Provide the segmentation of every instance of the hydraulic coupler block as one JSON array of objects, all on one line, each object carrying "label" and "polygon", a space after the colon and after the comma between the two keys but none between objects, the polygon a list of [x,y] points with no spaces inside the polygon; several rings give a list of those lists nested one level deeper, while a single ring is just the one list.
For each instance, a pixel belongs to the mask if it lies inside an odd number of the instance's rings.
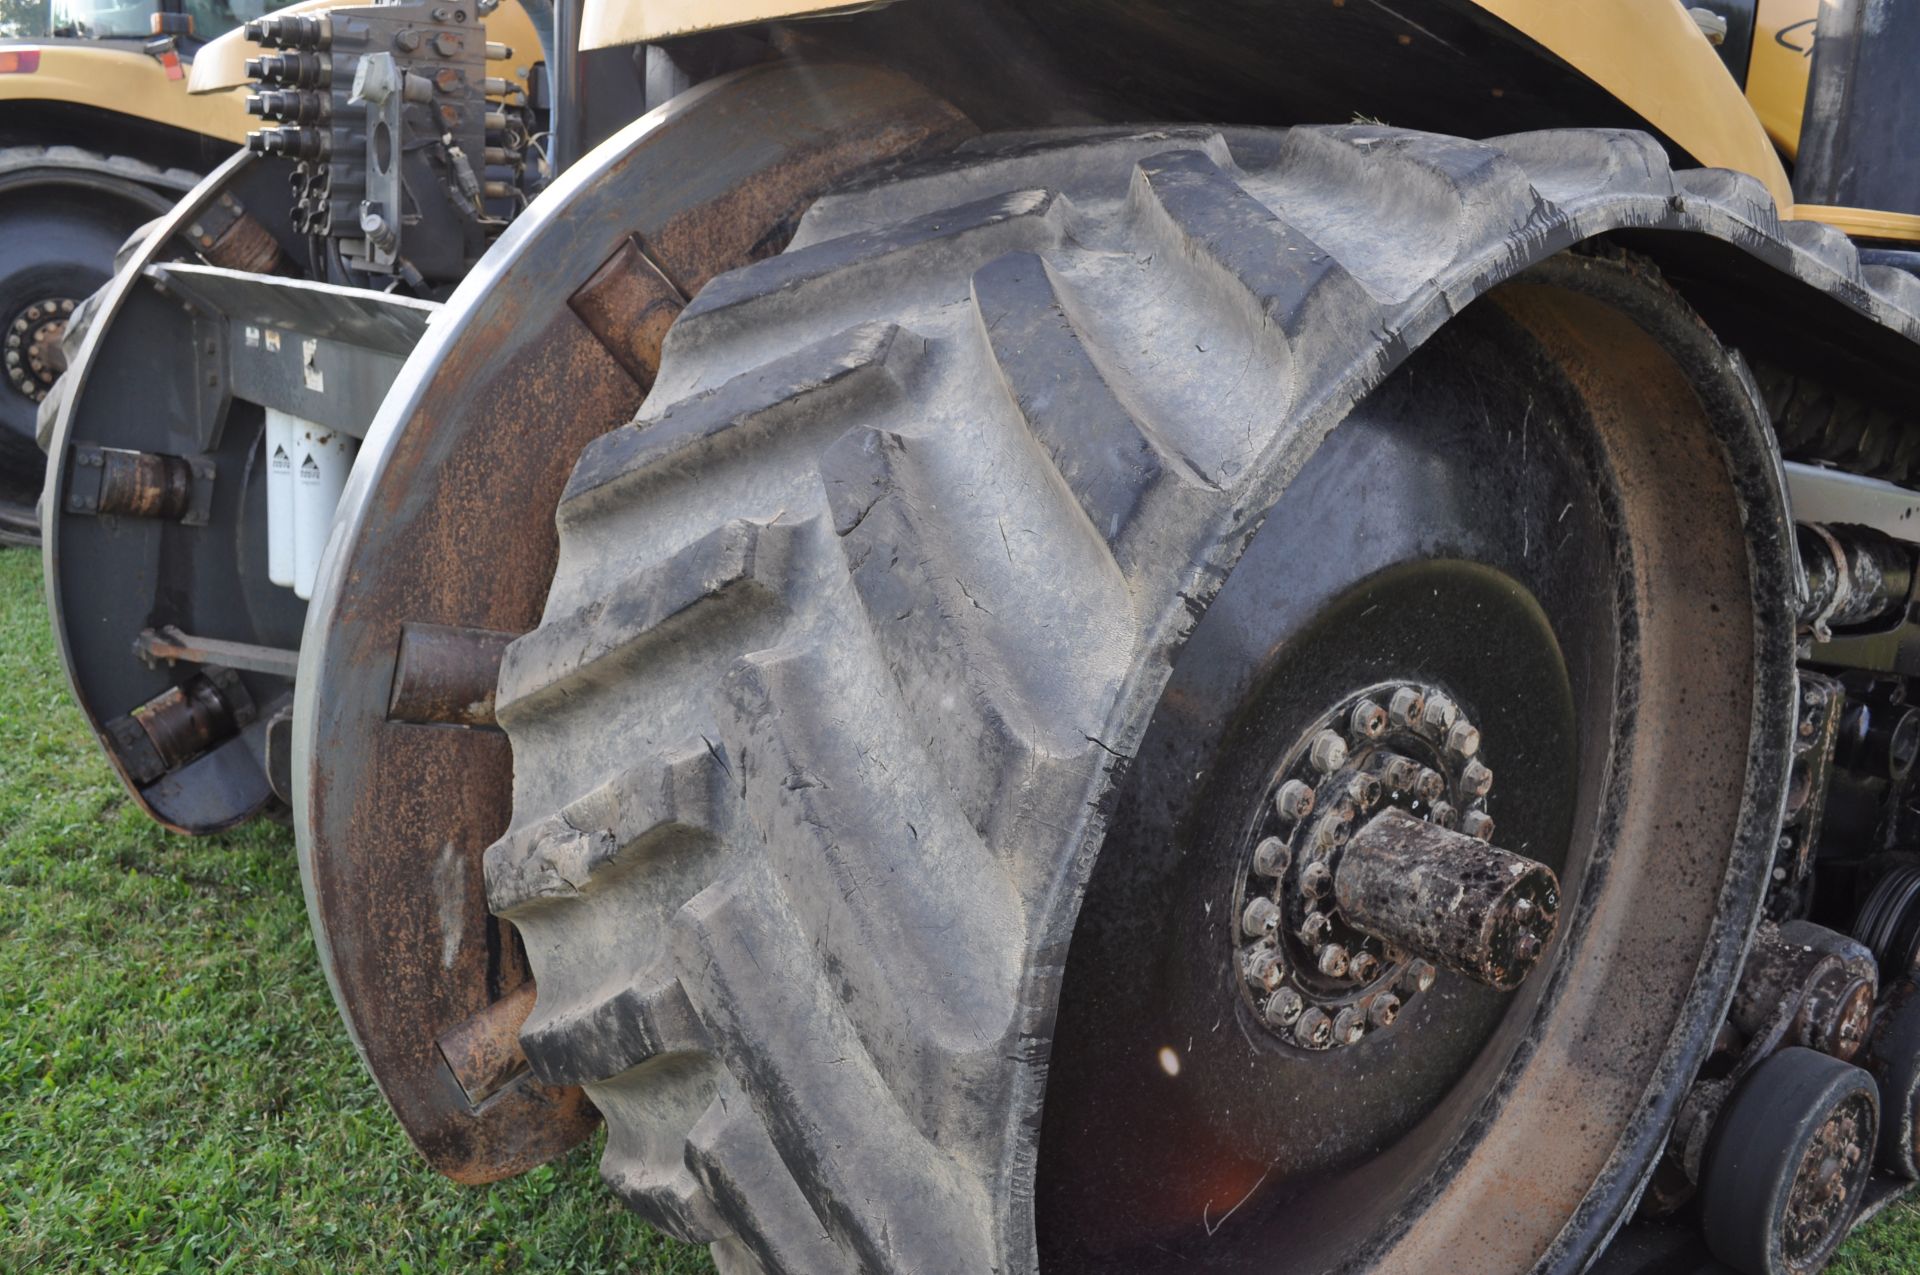
[{"label": "hydraulic coupler block", "polygon": [[332,242],[335,282],[369,283],[365,276],[399,276],[418,292],[457,282],[508,220],[530,133],[526,105],[518,86],[487,74],[490,53],[477,6],[403,0],[397,3],[334,10],[324,16],[276,15],[247,24],[248,36],[274,52],[249,61],[248,70],[260,86],[247,100],[248,111],[275,126],[248,135],[251,150],[295,159],[294,224],[302,234]]}]

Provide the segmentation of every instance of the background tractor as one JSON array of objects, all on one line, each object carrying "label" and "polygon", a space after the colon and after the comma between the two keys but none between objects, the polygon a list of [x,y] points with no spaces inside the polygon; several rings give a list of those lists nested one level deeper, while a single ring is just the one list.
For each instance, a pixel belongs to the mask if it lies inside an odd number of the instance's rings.
[{"label": "background tractor", "polygon": [[[1440,0],[1409,13],[1367,0],[901,0],[893,5],[589,3],[553,13],[552,184],[527,200],[533,97],[493,83],[468,10],[421,3],[314,9],[257,25],[260,138],[179,204],[99,297],[49,418],[48,588],[75,690],[133,793],[168,824],[201,831],[290,805],[319,952],[361,1054],[424,1155],[463,1182],[516,1173],[607,1123],[604,1178],[623,1201],[732,1271],[1817,1271],[1850,1226],[1920,1176],[1920,861],[1914,795],[1920,184],[1911,150],[1920,13],[1876,3]],[[164,246],[229,197],[254,211],[291,274],[170,258]]]},{"label": "background tractor", "polygon": [[[257,121],[238,94],[192,95],[188,79],[201,48],[246,20],[282,6],[272,0],[159,0],[123,5],[63,0],[9,0],[0,7],[0,337],[6,384],[0,386],[0,538],[31,541],[39,535],[34,507],[46,466],[34,439],[36,412],[64,367],[62,336],[79,303],[111,275],[116,252],[137,228],[162,214],[243,141]],[[215,208],[190,246],[214,264],[255,272],[272,268],[269,241],[231,210]],[[494,24],[496,36],[534,53],[538,47],[524,10],[510,3]]]}]

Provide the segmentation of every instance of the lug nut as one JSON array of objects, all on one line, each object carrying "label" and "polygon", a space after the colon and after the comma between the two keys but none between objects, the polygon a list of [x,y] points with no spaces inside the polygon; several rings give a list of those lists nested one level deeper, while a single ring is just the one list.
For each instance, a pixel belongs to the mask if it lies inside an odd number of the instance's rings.
[{"label": "lug nut", "polygon": [[1322,898],[1332,890],[1332,871],[1324,861],[1317,860],[1306,865],[1299,876],[1302,889],[1315,900]]},{"label": "lug nut", "polygon": [[1455,807],[1445,802],[1437,802],[1432,805],[1429,814],[1429,820],[1438,826],[1452,830],[1457,826],[1459,817]]},{"label": "lug nut", "polygon": [[1292,856],[1287,843],[1278,838],[1270,837],[1262,840],[1255,848],[1253,859],[1253,870],[1259,875],[1269,877],[1280,877],[1290,865]]},{"label": "lug nut", "polygon": [[1465,834],[1484,841],[1490,841],[1493,835],[1494,821],[1486,812],[1478,810],[1470,810],[1462,817],[1460,830]]},{"label": "lug nut", "polygon": [[1437,970],[1430,962],[1416,959],[1406,967],[1399,982],[1400,990],[1406,995],[1422,993],[1430,989],[1436,977]]},{"label": "lug nut", "polygon": [[1337,809],[1323,815],[1314,826],[1310,852],[1316,855],[1323,855],[1346,844],[1351,835],[1351,816],[1344,811]]},{"label": "lug nut", "polygon": [[1313,738],[1309,753],[1310,761],[1316,769],[1324,773],[1336,770],[1345,762],[1348,754],[1348,745],[1340,735],[1332,731],[1322,731]]},{"label": "lug nut", "polygon": [[1483,797],[1490,790],[1493,779],[1491,770],[1477,760],[1469,760],[1462,771],[1460,780],[1462,789],[1476,797]]},{"label": "lug nut", "polygon": [[1380,1029],[1390,1026],[1396,1019],[1401,1003],[1399,998],[1390,993],[1381,993],[1372,999],[1369,1009],[1369,1021],[1374,1028]]},{"label": "lug nut", "polygon": [[1312,788],[1298,780],[1287,780],[1278,790],[1275,797],[1276,808],[1281,817],[1293,820],[1305,818],[1312,811],[1314,804],[1314,793]]},{"label": "lug nut", "polygon": [[1353,708],[1349,720],[1352,732],[1366,739],[1374,739],[1383,733],[1388,723],[1388,712],[1371,699],[1362,698]]},{"label": "lug nut", "polygon": [[1421,768],[1416,775],[1413,786],[1413,790],[1416,796],[1430,803],[1439,801],[1446,793],[1446,779],[1436,771],[1429,768]]},{"label": "lug nut", "polygon": [[1322,912],[1315,911],[1307,914],[1302,923],[1299,932],[1299,937],[1303,943],[1311,947],[1323,942],[1331,925],[1331,921],[1328,915]]},{"label": "lug nut", "polygon": [[1317,1007],[1304,1009],[1294,1025],[1294,1037],[1297,1043],[1307,1048],[1324,1049],[1331,1043],[1333,1032],[1333,1022],[1325,1012]]},{"label": "lug nut", "polygon": [[1348,1006],[1340,1011],[1333,1023],[1333,1038],[1335,1042],[1344,1045],[1355,1045],[1364,1037],[1366,1030],[1366,1014],[1356,1006]]},{"label": "lug nut", "polygon": [[1462,717],[1453,723],[1446,733],[1446,746],[1449,752],[1460,758],[1470,758],[1476,753],[1480,745],[1480,733],[1472,724]]},{"label": "lug nut", "polygon": [[1257,896],[1248,903],[1243,913],[1242,928],[1249,937],[1270,937],[1277,932],[1282,919],[1279,907],[1270,899]]},{"label": "lug nut", "polygon": [[1421,723],[1426,702],[1420,691],[1411,687],[1402,687],[1395,690],[1389,700],[1388,713],[1394,726],[1404,729],[1417,729]]},{"label": "lug nut", "polygon": [[1366,773],[1355,774],[1349,783],[1347,794],[1359,813],[1370,811],[1380,800],[1383,794],[1383,786],[1377,776]]},{"label": "lug nut", "polygon": [[1396,791],[1404,792],[1412,790],[1421,768],[1410,758],[1394,754],[1389,755],[1382,769],[1382,775],[1385,785]]},{"label": "lug nut", "polygon": [[1348,966],[1348,958],[1346,950],[1341,944],[1330,943],[1320,950],[1317,961],[1317,967],[1322,974],[1335,978],[1345,977]]},{"label": "lug nut", "polygon": [[1380,965],[1378,959],[1369,952],[1363,950],[1353,954],[1349,960],[1348,972],[1350,977],[1360,982],[1369,982],[1379,973]]},{"label": "lug nut", "polygon": [[1284,976],[1284,964],[1275,948],[1263,945],[1250,952],[1244,961],[1244,972],[1249,983],[1257,990],[1270,991],[1278,987]]},{"label": "lug nut", "polygon": [[1422,717],[1423,733],[1444,736],[1454,724],[1458,716],[1457,706],[1447,697],[1438,693],[1427,696]]},{"label": "lug nut", "polygon": [[1281,988],[1268,999],[1264,1009],[1264,1017],[1270,1025],[1278,1027],[1290,1026],[1299,1019],[1305,1008],[1304,998],[1296,991],[1290,988]]}]

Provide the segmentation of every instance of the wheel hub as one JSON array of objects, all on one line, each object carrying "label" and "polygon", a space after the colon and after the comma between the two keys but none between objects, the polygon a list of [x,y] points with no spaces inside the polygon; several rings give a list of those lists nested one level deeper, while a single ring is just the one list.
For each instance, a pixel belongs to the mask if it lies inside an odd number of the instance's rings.
[{"label": "wheel hub", "polygon": [[9,384],[16,391],[36,403],[44,399],[64,368],[64,358],[59,349],[67,324],[78,303],[71,298],[48,297],[29,304],[11,318],[5,331],[3,360]]},{"label": "wheel hub", "polygon": [[1795,1175],[1788,1199],[1782,1240],[1786,1258],[1797,1267],[1822,1250],[1837,1227],[1843,1227],[1855,1212],[1855,1183],[1865,1175],[1856,1168],[1863,1159],[1873,1125],[1873,1112],[1865,1097],[1856,1096],[1835,1108],[1807,1148]]},{"label": "wheel hub", "polygon": [[[1386,683],[1352,693],[1323,715],[1286,751],[1249,822],[1233,904],[1237,970],[1261,1024],[1295,1048],[1315,1051],[1353,1046],[1393,1025],[1404,1009],[1431,987],[1442,964],[1506,991],[1526,976],[1553,933],[1559,905],[1558,885],[1550,868],[1489,847],[1495,825],[1487,809],[1494,776],[1478,758],[1480,732],[1442,689],[1421,683]],[[1460,936],[1439,937],[1431,912],[1468,914]]]}]

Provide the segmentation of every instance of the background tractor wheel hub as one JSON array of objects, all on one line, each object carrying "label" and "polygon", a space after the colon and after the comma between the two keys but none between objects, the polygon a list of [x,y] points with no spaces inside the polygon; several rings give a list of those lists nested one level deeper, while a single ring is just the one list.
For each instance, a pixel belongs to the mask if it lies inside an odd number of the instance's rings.
[{"label": "background tractor wheel hub", "polygon": [[4,363],[8,381],[13,389],[36,403],[44,399],[65,366],[59,346],[77,302],[64,296],[38,299],[10,317],[1,344],[5,348],[0,363]]}]

